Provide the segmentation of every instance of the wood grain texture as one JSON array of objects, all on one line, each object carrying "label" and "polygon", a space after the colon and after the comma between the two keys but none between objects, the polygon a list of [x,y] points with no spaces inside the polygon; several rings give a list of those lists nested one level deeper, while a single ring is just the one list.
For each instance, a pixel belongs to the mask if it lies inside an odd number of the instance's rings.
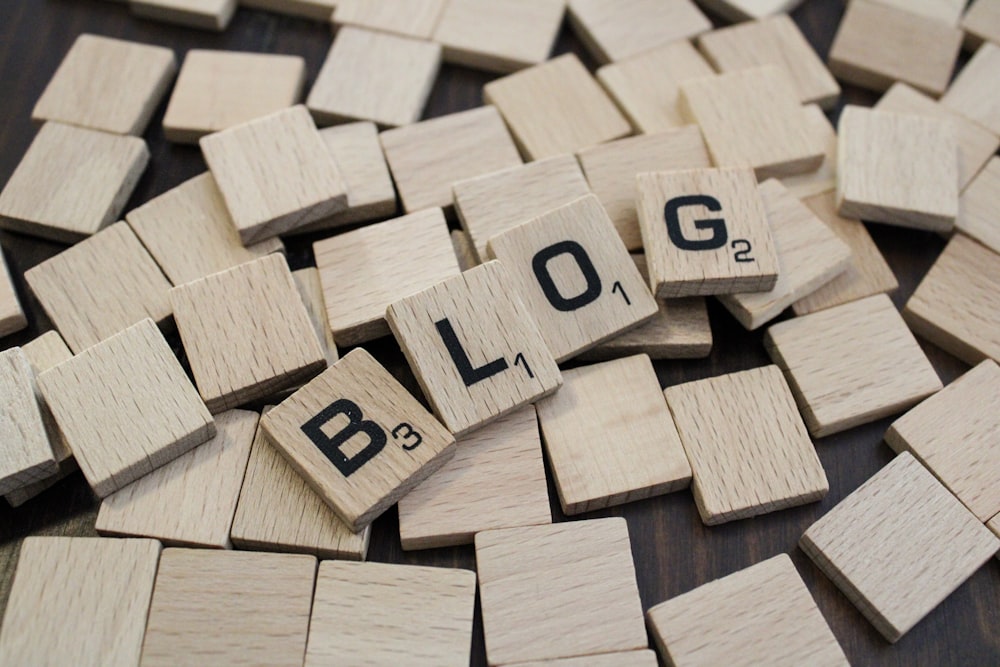
[{"label": "wood grain texture", "polygon": [[142,665],[191,665],[218,664],[274,666],[301,664],[305,649],[317,562],[312,556],[172,548],[163,550],[149,611],[149,618],[142,650]]},{"label": "wood grain texture", "polygon": [[374,2],[367,0],[338,0],[332,18],[335,26],[356,26],[423,39],[429,39],[433,33],[448,0],[381,0]]},{"label": "wood grain texture", "polygon": [[817,105],[807,105],[805,111],[807,123],[815,133],[823,138],[824,152],[823,162],[816,171],[795,175],[782,177],[779,179],[792,195],[801,198],[810,197],[836,188],[837,151],[838,139],[835,129],[826,115]]},{"label": "wood grain texture", "polygon": [[35,122],[54,121],[119,134],[142,135],[156,108],[166,93],[177,70],[176,57],[171,49],[90,34],[81,34],[76,39],[35,104],[30,116]]},{"label": "wood grain texture", "polygon": [[237,8],[237,0],[129,0],[129,5],[133,14],[140,17],[187,27],[207,30],[222,31],[226,29]]},{"label": "wood grain texture", "polygon": [[874,0],[882,4],[895,7],[952,25],[957,25],[968,0]]},{"label": "wood grain texture", "polygon": [[253,401],[266,398],[282,390],[297,386],[326,368],[326,358],[284,258],[279,254],[267,256],[174,288],[169,293],[176,323],[199,393],[213,414]]},{"label": "wood grain texture", "polygon": [[35,374],[26,354],[18,347],[0,352],[0,436],[3,446],[0,456],[0,494],[8,494],[57,473],[57,460],[50,444],[38,401],[36,397]]},{"label": "wood grain texture", "polygon": [[171,285],[128,224],[120,221],[26,272],[25,279],[36,297],[71,349],[77,353],[147,318],[163,325],[172,314],[168,295]]},{"label": "wood grain texture", "polygon": [[578,152],[577,157],[591,188],[600,200],[627,248],[631,251],[642,249],[642,238],[637,215],[636,176],[641,173],[706,168],[711,167],[711,160],[698,126],[689,125],[670,130],[617,140]]},{"label": "wood grain texture", "polygon": [[1000,218],[996,215],[1000,208],[1000,157],[993,157],[962,193],[959,206],[959,216],[956,222],[956,230],[976,240],[996,253],[1000,253]]},{"label": "wood grain texture", "polygon": [[[461,436],[520,407],[556,391],[562,382],[558,367],[536,324],[528,313],[514,286],[515,282],[501,262],[491,261],[391,305],[386,312],[387,321],[429,403],[438,417],[453,434]],[[446,327],[454,339],[450,345],[443,336]],[[472,367],[460,372],[459,359]]]},{"label": "wood grain texture", "polygon": [[431,207],[447,207],[452,205],[452,184],[457,181],[519,165],[521,160],[513,140],[496,108],[490,105],[423,121],[410,126],[388,130],[380,134],[380,140],[405,212],[412,212]]},{"label": "wood grain texture", "polygon": [[307,106],[317,122],[324,125],[355,120],[370,120],[382,127],[393,127],[415,123],[420,117],[441,63],[442,50],[440,45],[417,39],[346,26],[338,30],[330,51],[307,98]]},{"label": "wood grain texture", "polygon": [[764,343],[770,356],[784,371],[811,434],[815,437],[827,436],[904,410],[942,388],[940,379],[887,295],[878,295],[779,323],[769,328]]},{"label": "wood grain texture", "polygon": [[231,127],[294,105],[300,100],[305,79],[305,61],[299,56],[193,49],[186,54],[163,119],[164,136],[169,141],[184,143],[197,143],[202,136]]},{"label": "wood grain texture", "polygon": [[405,655],[406,665],[436,667],[467,665],[469,660],[476,585],[475,573],[464,569],[449,569],[378,563],[354,563],[327,561],[319,566],[305,665],[347,664],[392,667]]},{"label": "wood grain texture", "polygon": [[632,651],[611,653],[581,657],[545,660],[516,663],[517,667],[656,667],[658,664],[655,652],[649,649]]},{"label": "wood grain texture", "polygon": [[802,0],[699,0],[701,5],[718,15],[732,22],[760,19],[783,12],[789,12],[802,3]]},{"label": "wood grain texture", "polygon": [[799,544],[821,570],[838,586],[888,641],[895,643],[1000,549],[1000,541],[908,453],[902,453],[806,531]]},{"label": "wood grain texture", "polygon": [[476,535],[476,557],[488,664],[495,665],[535,660],[581,656],[646,648],[647,641],[631,555],[628,527],[620,517],[560,524],[484,531]]},{"label": "wood grain texture", "polygon": [[996,135],[1000,135],[1000,91],[996,90],[995,82],[997,69],[1000,68],[1000,45],[985,43],[977,51],[968,64],[964,67],[941,99],[942,104],[988,129]]},{"label": "wood grain texture", "polygon": [[484,101],[497,107],[510,129],[523,155],[530,160],[537,160],[577,150],[630,134],[630,125],[575,55],[567,54],[486,84],[483,89]]},{"label": "wood grain texture", "polygon": [[776,365],[668,387],[664,393],[691,467],[694,498],[703,522],[711,526],[820,500],[830,490],[827,478],[788,386]]},{"label": "wood grain texture", "polygon": [[965,43],[967,47],[978,48],[985,40],[1000,45],[1000,6],[990,0],[973,0],[962,18],[960,26],[966,33]]},{"label": "wood grain texture", "polygon": [[161,548],[157,541],[144,539],[124,540],[58,537],[29,537],[24,541],[0,636],[0,660],[5,664],[69,664],[87,666],[131,667],[139,663],[146,620]]},{"label": "wood grain texture", "polygon": [[988,358],[1000,362],[1000,310],[994,305],[998,297],[1000,281],[1000,256],[961,234],[956,234],[924,277],[906,304],[903,314],[908,325],[919,335],[971,365]]},{"label": "wood grain texture", "polygon": [[457,441],[455,457],[398,502],[400,540],[404,551],[472,543],[476,533],[485,530],[551,523],[551,519],[539,428],[534,406],[526,406]]},{"label": "wood grain texture", "polygon": [[26,315],[21,305],[15,289],[14,283],[5,259],[0,250],[0,338],[1,338],[26,328],[28,324]]},{"label": "wood grain texture", "polygon": [[20,163],[0,193],[0,227],[64,243],[75,243],[97,232],[118,218],[147,164],[150,154],[142,138],[111,135],[107,133],[50,122],[39,130]]},{"label": "wood grain texture", "polygon": [[781,554],[675,597],[648,610],[647,618],[654,637],[668,661],[673,665],[720,664],[750,666],[763,664],[792,667],[803,664],[846,667],[849,662],[788,555]]},{"label": "wood grain texture", "polygon": [[386,308],[392,303],[436,284],[461,272],[451,241],[444,215],[439,207],[421,211],[351,231],[316,242],[313,247],[323,289],[327,317],[335,339],[343,346],[353,346],[387,335],[391,332],[385,320]]},{"label": "wood grain texture", "polygon": [[464,271],[479,265],[480,263],[477,253],[467,233],[463,230],[452,230],[450,235],[458,263],[461,270]]},{"label": "wood grain texture", "polygon": [[339,357],[335,340],[327,318],[327,311],[319,272],[314,266],[292,271],[292,276],[319,342],[328,366],[336,362]]},{"label": "wood grain texture", "polygon": [[199,142],[204,157],[217,184],[242,240],[247,245],[284,233],[342,210],[347,206],[346,188],[336,162],[325,146],[306,108],[298,105],[204,137]]},{"label": "wood grain texture", "polygon": [[219,414],[215,420],[217,432],[215,437],[104,499],[96,521],[96,530],[103,535],[149,537],[172,546],[194,546],[224,549],[230,547],[229,533],[258,420],[257,413],[237,410]]},{"label": "wood grain texture", "polygon": [[265,10],[287,16],[299,17],[316,21],[328,22],[332,20],[332,14],[339,0],[239,0],[240,6]]}]

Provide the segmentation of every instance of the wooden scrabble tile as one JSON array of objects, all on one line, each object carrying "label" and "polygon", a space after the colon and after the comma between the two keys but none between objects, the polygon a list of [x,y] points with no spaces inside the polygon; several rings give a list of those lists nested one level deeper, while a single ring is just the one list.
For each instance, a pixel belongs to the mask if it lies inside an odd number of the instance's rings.
[{"label": "wooden scrabble tile", "polygon": [[472,543],[475,534],[484,530],[551,523],[551,518],[538,423],[534,406],[526,406],[461,439],[457,444],[455,457],[399,501],[398,507],[401,544],[404,550],[432,548]]},{"label": "wooden scrabble tile", "polygon": [[219,414],[216,419],[217,435],[212,439],[109,496],[102,502],[96,521],[96,530],[103,535],[123,535],[155,538],[166,544],[221,548],[230,548],[229,532],[243,480],[258,419],[257,413],[237,410]]},{"label": "wooden scrabble tile", "polygon": [[36,395],[34,371],[25,353],[16,347],[0,352],[0,419],[0,439],[4,444],[0,457],[0,494],[7,494],[55,474],[58,470],[56,457],[50,444]]},{"label": "wooden scrabble tile", "polygon": [[894,643],[930,612],[1000,549],[1000,541],[916,460],[908,453],[902,453],[805,531],[799,544],[815,563],[848,597],[888,641]]},{"label": "wooden scrabble tile", "polygon": [[0,338],[21,330],[27,327],[27,319],[17,295],[11,275],[1,250],[0,252]]},{"label": "wooden scrabble tile", "polygon": [[[1000,515],[996,515],[987,525],[999,538],[1000,536]],[[1000,556],[1000,552],[998,552],[998,556]]]},{"label": "wooden scrabble tile", "polygon": [[565,9],[565,0],[449,0],[433,35],[433,40],[444,46],[444,62],[500,73],[508,73],[543,62],[549,57],[560,29]]},{"label": "wooden scrabble tile", "polygon": [[968,0],[873,0],[879,3],[924,16],[953,26],[958,24]]},{"label": "wooden scrabble tile", "polygon": [[847,667],[849,662],[788,555],[782,554],[708,583],[653,607],[647,613],[648,622],[655,639],[666,659],[674,665],[707,664],[795,666],[805,664]]},{"label": "wooden scrabble tile", "polygon": [[265,10],[284,15],[300,17],[317,21],[328,22],[332,20],[332,14],[339,0],[238,0],[241,6]]},{"label": "wooden scrabble tile", "polygon": [[209,409],[215,414],[301,384],[326,368],[325,356],[283,255],[273,254],[172,289],[169,294],[174,316],[199,392]]},{"label": "wooden scrabble tile", "polygon": [[[327,561],[319,565],[305,665],[351,664],[360,660],[369,665],[396,665],[404,655],[407,665],[434,667],[469,665],[476,583],[475,573],[468,570],[380,563],[354,563]],[[372,604],[373,591],[377,591],[378,604]]]},{"label": "wooden scrabble tile", "polygon": [[839,213],[847,217],[940,232],[951,231],[958,213],[958,144],[954,126],[947,121],[911,114],[902,114],[849,106],[841,113],[839,129],[837,198]]},{"label": "wooden scrabble tile", "polygon": [[[711,351],[713,339],[705,301],[701,296],[688,298],[657,300],[658,312],[651,320],[582,353],[578,358],[582,360],[601,360],[645,353],[653,359],[707,358]],[[648,282],[648,272],[645,255],[631,255],[643,279]]]},{"label": "wooden scrabble tile", "polygon": [[146,18],[189,27],[222,32],[227,28],[236,10],[237,0],[129,0],[130,9],[134,15]]},{"label": "wooden scrabble tile", "polygon": [[1000,309],[996,304],[1000,291],[1000,255],[990,250],[961,234],[957,234],[952,239],[921,282],[907,303],[902,315],[915,333],[971,365],[988,358],[1000,362]]},{"label": "wooden scrabble tile", "polygon": [[753,167],[759,180],[816,171],[824,159],[824,145],[821,135],[817,134],[800,104],[790,76],[782,69],[769,65],[724,74],[681,82],[678,105],[683,118],[699,125],[715,165],[721,167]]},{"label": "wooden scrabble tile", "polygon": [[443,213],[440,208],[433,208],[361,228],[316,242],[313,247],[323,289],[327,317],[335,338],[341,346],[352,346],[390,334],[385,318],[386,307],[393,302],[432,286],[461,272]]},{"label": "wooden scrabble tile", "polygon": [[765,292],[718,295],[719,300],[744,327],[752,331],[772,320],[788,307],[822,287],[847,270],[852,259],[851,249],[800,200],[791,195],[779,181],[773,179],[759,185],[778,255],[779,276],[774,288]]},{"label": "wooden scrabble tile", "polygon": [[338,358],[338,354],[336,346],[327,316],[327,311],[319,271],[313,266],[291,272],[293,280],[305,306],[310,321],[320,343],[328,366],[336,362]]},{"label": "wooden scrabble tile", "polygon": [[491,239],[488,244],[488,255],[504,264],[517,290],[535,321],[551,354],[560,362],[651,319],[658,312],[658,307],[596,196],[588,195]]},{"label": "wooden scrabble tile", "polygon": [[603,0],[568,0],[568,11],[569,21],[576,34],[596,60],[601,64],[618,61],[675,41],[687,39],[711,29],[711,22],[691,0],[620,0],[614,3]]},{"label": "wooden scrabble tile", "polygon": [[128,224],[119,222],[25,272],[25,280],[51,320],[73,351],[77,353],[146,318],[150,318],[162,325],[172,313],[168,297],[170,284]]},{"label": "wooden scrabble tile", "polygon": [[837,104],[840,94],[840,87],[795,23],[786,13],[771,17],[720,29],[700,35],[698,39],[699,47],[713,66],[722,73],[767,65],[774,65],[784,69],[789,75],[802,104],[815,103],[824,108],[830,108]]},{"label": "wooden scrabble tile", "polygon": [[547,454],[564,514],[572,515],[664,494],[687,487],[691,479],[691,467],[661,390],[650,358],[644,354],[564,371],[564,385],[557,393],[538,402],[537,409]]},{"label": "wooden scrabble tile", "polygon": [[177,69],[175,56],[172,49],[89,34],[81,34],[67,53],[33,109],[31,118],[36,122],[53,121],[120,134],[142,135],[157,106],[166,94]]},{"label": "wooden scrabble tile", "polygon": [[381,0],[374,2],[367,0],[338,0],[332,19],[335,26],[358,26],[369,29],[424,39],[430,39],[448,0]]},{"label": "wooden scrabble tile", "polygon": [[157,541],[142,539],[120,540],[108,539],[34,536],[24,540],[0,632],[0,663],[13,665],[42,664],[105,665],[111,667],[130,667],[139,663],[146,620],[161,548]]},{"label": "wooden scrabble tile", "polygon": [[0,227],[65,243],[75,243],[95,233],[118,218],[149,160],[149,151],[141,138],[124,137],[49,121],[39,130],[28,150],[0,193]]},{"label": "wooden scrabble tile", "polygon": [[1000,158],[994,156],[964,191],[960,197],[959,216],[956,222],[956,229],[978,241],[996,253],[1000,253],[1000,221],[997,217],[997,211],[1000,211]]},{"label": "wooden scrabble tile", "polygon": [[763,199],[752,170],[748,168],[734,169],[700,169],[639,174],[636,179],[638,191],[636,207],[648,264],[650,288],[659,299],[738,292],[756,292],[773,289],[778,279],[779,268],[775,242]]},{"label": "wooden scrabble tile", "polygon": [[496,171],[521,164],[517,149],[496,107],[485,106],[424,121],[413,125],[385,131],[380,134],[380,140],[405,212],[412,212],[427,208],[452,206],[452,182]]},{"label": "wooden scrabble tile", "polygon": [[179,660],[210,664],[235,664],[251,661],[259,665],[284,665],[299,664],[305,651],[317,562],[312,556],[173,548],[163,550],[155,583],[140,665],[176,665]]},{"label": "wooden scrabble tile", "polygon": [[322,559],[328,558],[364,560],[368,549],[371,531],[370,526],[357,533],[352,532],[343,522],[320,498],[271,444],[262,429],[258,425],[232,525],[231,539],[236,548],[263,551],[275,551],[312,554]]},{"label": "wooden scrabble tile", "polygon": [[877,295],[773,325],[767,332],[765,345],[771,357],[785,373],[810,432],[815,437],[823,437],[902,411],[941,389],[942,383],[887,295]]},{"label": "wooden scrabble tile", "polygon": [[597,654],[647,648],[647,643],[626,521],[620,517],[549,525],[494,530],[477,533],[475,543],[487,658],[490,665]]},{"label": "wooden scrabble tile", "polygon": [[836,188],[837,152],[838,138],[835,129],[823,111],[817,105],[808,105],[804,109],[808,123],[814,132],[823,138],[824,150],[824,160],[817,171],[783,177],[779,179],[791,194],[799,198],[807,198]]},{"label": "wooden scrabble tile", "polygon": [[947,87],[961,47],[963,32],[952,25],[900,8],[865,0],[849,3],[834,39],[828,56],[828,65],[832,73],[842,81],[880,92],[886,90],[896,81],[902,81],[922,91],[935,96],[941,95]]},{"label": "wooden scrabble tile", "polygon": [[518,667],[657,667],[658,663],[655,652],[650,649],[611,653],[581,657],[534,661],[517,663]]},{"label": "wooden scrabble tile", "polygon": [[824,497],[829,489],[827,478],[795,404],[792,393],[777,366],[766,366],[669,387],[664,393],[693,472],[692,488],[699,513],[705,525],[714,525],[767,513],[816,501]]},{"label": "wooden scrabble tile", "polygon": [[963,68],[941,100],[942,104],[988,129],[995,135],[1000,135],[1000,95],[995,86],[996,74],[1000,65],[1000,45],[986,42],[982,45],[967,65]]},{"label": "wooden scrabble tile", "polygon": [[372,120],[382,127],[392,127],[411,124],[419,120],[440,66],[442,49],[440,45],[422,40],[346,26],[338,31],[331,48],[307,99],[307,106],[319,124],[329,124],[353,120]]},{"label": "wooden scrabble tile", "polygon": [[63,339],[57,331],[51,330],[21,346],[23,350],[37,375],[70,359],[73,355]]},{"label": "wooden scrabble tile", "polygon": [[622,139],[592,147],[579,152],[577,156],[590,186],[602,203],[628,250],[636,250],[643,247],[636,208],[636,177],[638,173],[706,168],[712,164],[698,126],[690,125],[666,131]]},{"label": "wooden scrabble tile", "polygon": [[[358,347],[262,418],[262,428],[274,446],[353,531],[360,531],[454,455],[455,438],[436,420],[364,349]],[[360,434],[364,436],[364,447],[354,438]]]},{"label": "wooden scrabble tile", "polygon": [[456,182],[453,186],[455,209],[458,218],[473,244],[476,257],[481,260],[487,258],[487,241],[543,214],[587,195],[591,191],[576,159],[570,155],[560,155]]},{"label": "wooden scrabble tile", "polygon": [[993,0],[973,0],[963,17],[960,24],[966,35],[965,40],[966,46],[972,48],[978,48],[985,40],[1000,45],[1000,6]]},{"label": "wooden scrabble tile", "polygon": [[482,90],[485,103],[496,105],[510,129],[523,155],[532,161],[577,150],[596,144],[628,135],[631,130],[628,122],[574,54],[567,54],[486,84]]},{"label": "wooden scrabble tile", "polygon": [[346,188],[336,161],[327,149],[305,107],[298,105],[204,137],[199,142],[204,156],[244,244],[249,244],[275,236],[338,212],[347,206]]},{"label": "wooden scrabble tile", "polygon": [[700,0],[700,4],[713,13],[731,22],[735,22],[759,19],[783,12],[790,12],[803,1],[801,0]]},{"label": "wooden scrabble tile", "polygon": [[305,78],[305,62],[300,56],[196,49],[190,49],[185,57],[163,119],[164,136],[167,140],[182,143],[197,143],[202,136],[240,124],[296,104],[300,99]]},{"label": "wooden scrabble tile", "polygon": [[477,253],[467,233],[463,230],[452,230],[450,235],[458,263],[461,270],[464,271],[479,265],[480,263]]},{"label": "wooden scrabble tile", "polygon": [[658,132],[682,126],[686,124],[677,107],[680,82],[687,79],[712,76],[715,72],[689,41],[679,40],[624,60],[601,67],[596,72],[597,78],[624,113],[636,131],[646,133]]},{"label": "wooden scrabble tile", "polygon": [[491,261],[391,305],[386,312],[387,321],[434,412],[451,432],[460,436],[556,390],[562,382],[559,370],[537,326],[526,310],[514,287],[515,282],[501,262]]}]

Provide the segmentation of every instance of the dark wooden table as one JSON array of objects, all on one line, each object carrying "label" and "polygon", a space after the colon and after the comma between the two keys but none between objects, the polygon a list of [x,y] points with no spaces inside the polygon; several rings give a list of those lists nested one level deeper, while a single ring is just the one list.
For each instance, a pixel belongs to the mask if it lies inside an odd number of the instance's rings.
[{"label": "dark wooden table", "polygon": [[[894,454],[881,440],[890,418],[815,443],[832,487],[823,502],[711,528],[701,524],[689,490],[586,515],[590,517],[624,516],[628,521],[643,608],[780,553],[790,554],[853,665],[1000,665],[1000,561],[991,561],[896,645],[889,645],[795,545],[805,529],[890,460]],[[223,35],[192,30],[132,18],[124,4],[86,0],[0,0],[0,183],[5,183],[33,138],[30,111],[65,52],[79,33],[89,32],[169,46],[181,57],[194,47],[298,54],[306,59],[310,86],[332,42],[328,25],[241,9]],[[79,472],[15,511],[0,502],[0,606],[5,606],[21,539],[30,534],[92,535],[98,505]],[[716,344],[707,360],[658,362],[657,371],[663,386],[769,364],[761,340],[763,332],[748,333],[714,301],[709,308]],[[872,225],[869,229],[901,283],[894,302],[901,308],[944,245],[934,234]],[[153,157],[126,210],[131,209],[205,169],[198,149],[165,143],[160,126],[163,104],[145,136]],[[61,245],[3,232],[0,241],[30,318],[30,329],[0,341],[1,348],[19,345],[53,327],[25,287],[23,272],[63,249]],[[474,554],[471,546],[404,553],[399,546],[397,514],[393,509],[375,522],[369,560],[474,568]],[[475,71],[445,65],[433,89],[425,116],[432,117],[481,105],[481,86],[494,77]],[[839,0],[808,0],[792,15],[815,47],[825,58],[844,7]],[[369,347],[411,390],[418,391],[397,347],[390,338]],[[929,344],[923,346],[944,381],[950,382],[968,367]],[[287,243],[292,269],[312,264],[312,237]],[[566,28],[555,50],[577,52],[589,66],[595,65]],[[485,664],[481,621],[477,612],[471,663]],[[844,100],[869,106],[877,99],[872,94],[847,87]],[[564,521],[554,489],[549,485],[554,519]]]}]

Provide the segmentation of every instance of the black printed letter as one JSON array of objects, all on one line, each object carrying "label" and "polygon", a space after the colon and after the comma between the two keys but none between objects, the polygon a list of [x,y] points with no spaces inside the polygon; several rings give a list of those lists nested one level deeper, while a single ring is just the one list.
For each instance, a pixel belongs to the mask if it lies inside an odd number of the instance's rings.
[{"label": "black printed letter", "polygon": [[727,231],[724,219],[709,219],[695,220],[694,224],[697,229],[712,230],[713,234],[711,238],[705,239],[689,239],[685,237],[681,228],[678,212],[681,208],[691,206],[702,206],[713,212],[721,212],[721,205],[715,198],[704,195],[693,195],[673,198],[666,203],[664,212],[669,238],[674,245],[683,250],[696,251],[717,249],[725,246],[727,242]]},{"label": "black printed letter", "polygon": [[[575,241],[563,241],[544,248],[537,252],[532,261],[532,268],[545,296],[553,307],[562,312],[574,311],[594,301],[600,296],[602,289],[601,281],[592,261],[584,248]],[[586,282],[586,288],[582,293],[571,298],[562,297],[548,269],[548,262],[561,254],[570,254],[576,262]]]},{"label": "black printed letter", "polygon": [[502,357],[477,368],[473,367],[449,319],[445,318],[436,322],[435,325],[446,347],[466,386],[468,387],[508,369],[508,364]]},{"label": "black printed letter", "polygon": [[[387,441],[386,433],[377,423],[363,419],[362,412],[358,405],[349,399],[340,399],[329,405],[300,428],[345,477],[349,476],[370,460],[383,449]],[[369,444],[351,458],[347,457],[340,449],[349,439],[359,433],[363,433],[369,437]],[[328,437],[321,429],[324,425],[338,415],[345,415],[351,423],[332,437]]]}]

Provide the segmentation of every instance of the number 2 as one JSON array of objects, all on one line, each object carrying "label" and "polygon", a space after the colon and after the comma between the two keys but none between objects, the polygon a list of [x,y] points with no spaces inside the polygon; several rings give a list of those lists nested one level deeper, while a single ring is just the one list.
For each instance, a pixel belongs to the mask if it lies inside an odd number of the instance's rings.
[{"label": "number 2", "polygon": [[755,258],[751,257],[749,253],[751,252],[752,248],[751,243],[745,239],[732,240],[731,247],[736,251],[734,254],[734,258],[736,262],[754,262]]}]

